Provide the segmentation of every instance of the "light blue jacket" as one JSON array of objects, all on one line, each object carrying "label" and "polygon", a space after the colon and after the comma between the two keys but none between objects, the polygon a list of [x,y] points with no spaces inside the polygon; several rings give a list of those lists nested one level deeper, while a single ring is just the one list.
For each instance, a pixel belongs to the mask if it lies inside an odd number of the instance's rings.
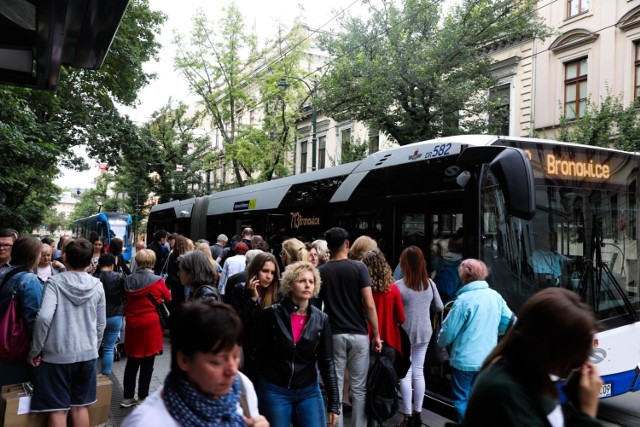
[{"label": "light blue jacket", "polygon": [[450,363],[454,368],[464,371],[479,371],[484,360],[497,344],[498,335],[504,333],[507,329],[513,314],[500,294],[489,288],[487,281],[475,281],[467,284],[458,290],[452,307],[444,321],[438,339],[438,346],[452,346],[450,357]]}]

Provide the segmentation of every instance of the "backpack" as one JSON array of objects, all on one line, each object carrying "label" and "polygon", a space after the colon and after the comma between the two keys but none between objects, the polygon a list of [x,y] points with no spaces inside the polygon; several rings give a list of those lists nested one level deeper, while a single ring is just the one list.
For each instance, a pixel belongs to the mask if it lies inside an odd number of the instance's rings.
[{"label": "backpack", "polygon": [[443,260],[441,264],[437,269],[433,280],[443,301],[445,302],[453,299],[460,283],[460,279],[458,273],[458,268],[461,262],[460,260],[452,262],[445,260]]},{"label": "backpack", "polygon": [[394,349],[383,342],[383,349],[381,353],[372,351],[370,357],[370,365],[367,377],[366,403],[365,407],[368,417],[380,423],[385,422],[395,415],[399,408],[398,397],[398,388],[399,382],[394,365]]}]

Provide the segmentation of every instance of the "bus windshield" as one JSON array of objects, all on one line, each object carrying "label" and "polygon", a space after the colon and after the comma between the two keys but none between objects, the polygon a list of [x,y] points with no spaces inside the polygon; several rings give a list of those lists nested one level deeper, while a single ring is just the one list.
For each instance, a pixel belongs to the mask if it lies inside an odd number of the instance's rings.
[{"label": "bus windshield", "polygon": [[110,219],[109,224],[110,224],[111,234],[110,238],[119,238],[126,242],[127,241],[126,237],[127,233],[127,225],[126,221],[119,219]]},{"label": "bus windshield", "polygon": [[[530,221],[515,220],[511,224],[496,217],[490,207],[501,202],[496,194],[487,191],[483,227],[484,242],[483,253],[484,259],[491,268],[496,287],[505,287],[500,291],[512,296],[513,308],[517,309],[529,296],[544,287],[559,286],[570,289],[582,295],[584,301],[592,306],[599,320],[604,320],[629,313],[625,298],[630,302],[634,310],[640,310],[640,298],[637,291],[638,281],[636,226],[637,210],[636,193],[624,187],[614,189],[580,188],[553,186],[537,186],[536,196],[537,210],[535,218]],[[512,287],[515,279],[517,286]]]}]

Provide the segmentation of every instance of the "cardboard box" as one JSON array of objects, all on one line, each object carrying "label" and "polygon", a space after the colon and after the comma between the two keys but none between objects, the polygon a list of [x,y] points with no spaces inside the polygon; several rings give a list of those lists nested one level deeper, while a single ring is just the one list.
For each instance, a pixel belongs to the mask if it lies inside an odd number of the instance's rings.
[{"label": "cardboard box", "polygon": [[[47,427],[47,413],[27,413],[30,402],[30,393],[29,386],[21,384],[2,386],[0,406],[0,426],[9,427]],[[90,422],[90,426],[98,426],[107,423],[109,418],[112,389],[112,383],[107,376],[98,375],[97,382],[97,402],[88,406]]]},{"label": "cardboard box", "polygon": [[97,402],[96,402],[88,407],[89,410],[90,426],[98,426],[108,422],[111,405],[112,389],[112,382],[108,376],[101,375],[99,374],[97,378]]}]

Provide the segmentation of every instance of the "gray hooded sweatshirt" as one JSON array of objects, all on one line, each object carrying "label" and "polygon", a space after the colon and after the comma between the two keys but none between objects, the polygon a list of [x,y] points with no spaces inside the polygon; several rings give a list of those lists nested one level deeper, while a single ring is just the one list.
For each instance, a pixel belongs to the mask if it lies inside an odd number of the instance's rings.
[{"label": "gray hooded sweatshirt", "polygon": [[44,287],[42,304],[34,325],[30,356],[34,358],[42,353],[42,360],[49,363],[60,364],[66,364],[96,359],[106,324],[105,294],[100,280],[84,272],[64,272],[49,278]]}]

